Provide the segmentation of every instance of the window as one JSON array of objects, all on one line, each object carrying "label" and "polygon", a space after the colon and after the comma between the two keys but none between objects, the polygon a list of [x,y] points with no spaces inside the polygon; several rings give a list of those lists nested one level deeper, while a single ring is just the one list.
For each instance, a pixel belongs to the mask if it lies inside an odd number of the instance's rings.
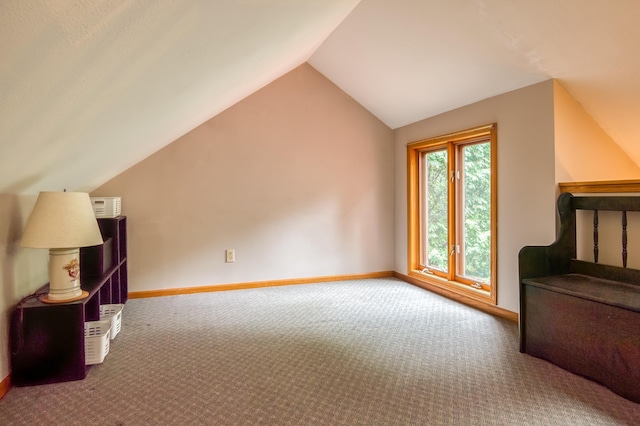
[{"label": "window", "polygon": [[496,281],[496,212],[496,124],[486,126],[408,144],[409,275],[431,284],[493,304],[497,302]]}]

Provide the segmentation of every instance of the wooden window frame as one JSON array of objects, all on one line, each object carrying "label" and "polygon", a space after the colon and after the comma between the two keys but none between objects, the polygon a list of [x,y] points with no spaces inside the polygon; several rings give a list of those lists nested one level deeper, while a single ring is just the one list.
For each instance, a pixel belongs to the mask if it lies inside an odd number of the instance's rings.
[{"label": "wooden window frame", "polygon": [[[497,304],[497,179],[497,123],[487,125],[410,143],[407,145],[408,201],[408,275],[426,284],[438,287],[475,300],[493,305]],[[491,285],[480,288],[472,287],[473,282],[457,275],[455,261],[450,261],[447,274],[427,271],[421,264],[421,198],[420,194],[421,174],[420,156],[423,152],[446,148],[448,157],[448,170],[449,176],[455,172],[453,159],[461,146],[485,141],[490,142],[491,168],[491,264],[490,268],[491,280]],[[459,204],[457,193],[453,188],[456,184],[449,180],[448,203],[448,220],[449,244],[455,240],[455,229],[461,225],[456,223],[456,214],[455,210]]]}]

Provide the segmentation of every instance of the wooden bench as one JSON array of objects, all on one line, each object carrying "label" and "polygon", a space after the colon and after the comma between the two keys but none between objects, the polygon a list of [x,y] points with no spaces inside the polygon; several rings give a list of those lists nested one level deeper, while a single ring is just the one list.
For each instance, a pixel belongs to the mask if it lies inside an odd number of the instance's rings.
[{"label": "wooden bench", "polygon": [[[640,270],[627,267],[627,211],[640,211],[640,197],[597,196],[579,197],[564,192],[558,199],[558,211],[560,218],[560,227],[556,241],[548,246],[526,246],[519,252],[520,304],[520,351],[549,361],[567,370],[598,382],[625,398],[640,403]],[[598,211],[619,211],[621,219],[621,267],[598,263],[599,251]],[[576,210],[593,210],[593,262],[576,259]]]}]

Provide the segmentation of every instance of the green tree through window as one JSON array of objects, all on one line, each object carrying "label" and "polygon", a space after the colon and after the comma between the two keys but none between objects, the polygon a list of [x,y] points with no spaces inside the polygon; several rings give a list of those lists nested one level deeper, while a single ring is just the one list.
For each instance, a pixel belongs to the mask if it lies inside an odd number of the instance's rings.
[{"label": "green tree through window", "polygon": [[425,196],[427,203],[424,209],[426,216],[424,224],[426,231],[425,247],[426,261],[425,265],[438,270],[447,271],[448,267],[448,222],[447,217],[448,201],[447,178],[447,152],[443,150],[424,154],[423,161],[426,167],[426,187]]},{"label": "green tree through window", "polygon": [[489,143],[481,143],[463,147],[463,180],[463,225],[462,232],[464,244],[461,274],[466,277],[486,283],[490,283],[491,243],[491,160]]}]

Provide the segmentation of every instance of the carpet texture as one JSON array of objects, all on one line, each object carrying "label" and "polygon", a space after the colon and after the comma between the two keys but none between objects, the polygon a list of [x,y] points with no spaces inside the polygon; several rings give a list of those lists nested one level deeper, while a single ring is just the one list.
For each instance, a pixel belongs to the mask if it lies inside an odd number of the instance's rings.
[{"label": "carpet texture", "polygon": [[93,366],[84,381],[11,389],[0,402],[0,425],[449,425],[640,425],[640,405],[622,398],[598,384],[565,371],[545,361],[519,353],[517,325],[473,309],[395,279],[371,279],[129,300],[123,311],[122,329],[103,364]]}]

